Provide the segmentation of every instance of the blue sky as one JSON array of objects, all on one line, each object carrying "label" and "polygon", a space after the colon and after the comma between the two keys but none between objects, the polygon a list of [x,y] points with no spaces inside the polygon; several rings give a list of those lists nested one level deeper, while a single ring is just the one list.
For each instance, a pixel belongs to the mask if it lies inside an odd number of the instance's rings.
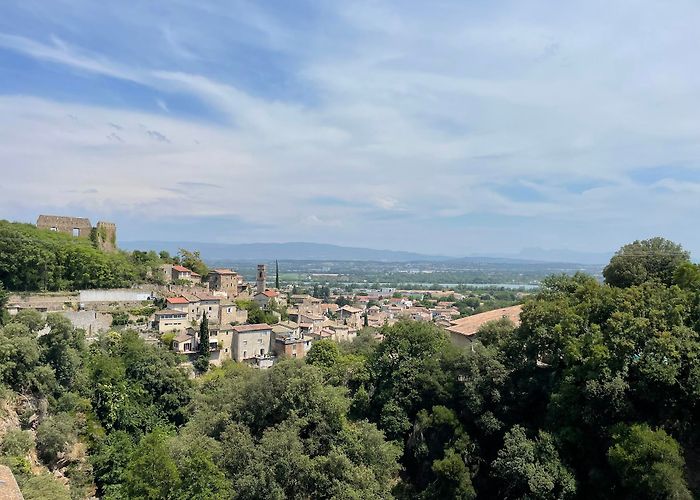
[{"label": "blue sky", "polygon": [[72,0],[6,2],[0,17],[0,167],[3,177],[0,217],[33,222],[39,213],[71,214],[116,221],[120,239],[196,240],[218,242],[309,241],[458,255],[517,252],[524,247],[561,248],[595,252],[612,250],[633,239],[661,235],[679,241],[698,256],[700,233],[693,228],[700,209],[700,52],[696,50],[700,5],[695,1],[570,1],[433,2],[209,1],[132,2]]}]

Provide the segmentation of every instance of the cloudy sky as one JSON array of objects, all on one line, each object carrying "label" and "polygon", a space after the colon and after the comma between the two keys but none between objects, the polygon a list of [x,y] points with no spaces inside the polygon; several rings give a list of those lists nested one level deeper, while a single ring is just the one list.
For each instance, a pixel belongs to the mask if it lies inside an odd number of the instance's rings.
[{"label": "cloudy sky", "polygon": [[117,222],[120,239],[183,240],[221,242],[311,241],[458,255],[518,252],[523,246],[605,252],[635,238],[662,235],[676,240],[700,255],[700,73],[700,4],[696,0],[648,1],[359,1],[343,2],[290,0],[253,2],[198,0],[152,1],[24,0],[2,4],[0,19],[0,218],[33,222],[39,213],[80,215]]}]

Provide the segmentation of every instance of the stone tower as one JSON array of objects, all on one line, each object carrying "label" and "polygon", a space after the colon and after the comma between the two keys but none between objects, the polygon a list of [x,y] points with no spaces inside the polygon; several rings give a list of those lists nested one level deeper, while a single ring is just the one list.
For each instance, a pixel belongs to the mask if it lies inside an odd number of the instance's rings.
[{"label": "stone tower", "polygon": [[267,270],[267,266],[264,264],[259,264],[257,267],[256,290],[257,293],[262,293],[266,290]]},{"label": "stone tower", "polygon": [[103,251],[108,252],[112,252],[116,251],[116,226],[114,223],[102,221],[99,221],[94,229],[94,241],[96,246]]}]

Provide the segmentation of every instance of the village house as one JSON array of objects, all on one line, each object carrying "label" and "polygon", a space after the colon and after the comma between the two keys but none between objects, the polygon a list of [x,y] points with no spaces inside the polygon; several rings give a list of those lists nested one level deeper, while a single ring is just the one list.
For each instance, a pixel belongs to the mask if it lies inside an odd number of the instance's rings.
[{"label": "village house", "polygon": [[230,269],[213,269],[207,276],[210,291],[220,291],[225,292],[228,298],[234,298],[238,296],[239,292],[239,287],[242,281],[242,277],[237,273]]},{"label": "village house", "polygon": [[272,326],[265,324],[254,324],[250,325],[241,325],[232,327],[234,333],[233,338],[233,342],[232,359],[238,362],[242,362],[252,360],[258,357],[269,357],[271,353],[273,341]]},{"label": "village house", "polygon": [[296,309],[290,309],[288,313],[289,320],[296,323],[304,330],[308,332],[319,330],[327,319],[325,316],[311,312],[303,311]]},{"label": "village house", "polygon": [[155,321],[157,324],[159,334],[172,333],[180,333],[186,331],[191,324],[191,322],[188,318],[187,312],[185,312],[175,309],[165,309],[155,313]]},{"label": "village house", "polygon": [[[232,326],[228,325],[223,327],[214,327],[209,329],[209,343],[210,363],[218,366],[224,361],[232,358],[232,345],[235,334]],[[176,353],[187,355],[192,360],[195,356],[199,354],[199,328],[188,327],[186,330],[175,337],[172,348]]]},{"label": "village house", "polygon": [[516,326],[520,324],[520,314],[522,311],[522,305],[518,305],[490,311],[470,316],[452,321],[452,325],[446,328],[450,335],[451,340],[458,345],[469,345],[474,339],[479,329],[487,323],[504,318],[508,319]]},{"label": "village house", "polygon": [[257,292],[252,299],[263,309],[268,310],[273,302],[280,306],[280,300],[281,296],[279,292],[272,290],[267,289],[261,292]]},{"label": "village house", "polygon": [[320,306],[320,310],[321,314],[327,315],[331,316],[336,314],[339,308],[338,304],[332,303],[321,303]]},{"label": "village house", "polygon": [[363,311],[362,309],[346,305],[342,307],[338,310],[338,320],[343,323],[350,326],[357,327],[362,327],[362,315]]},{"label": "village house", "polygon": [[192,271],[184,266],[178,265],[173,265],[171,268],[171,280],[174,281],[182,280],[183,281],[187,281],[191,280],[191,275]]},{"label": "village house", "polygon": [[277,335],[274,342],[273,349],[276,355],[292,358],[303,358],[311,347],[313,339],[309,336],[302,335],[297,333],[290,332],[285,334]]},{"label": "village house", "polygon": [[349,327],[350,326],[332,323],[324,326],[320,329],[310,334],[316,340],[329,339],[338,342],[347,341],[351,341],[355,339],[357,335],[357,329]]},{"label": "village house", "polygon": [[[166,309],[155,314],[159,332],[181,331],[201,321],[202,315],[206,313],[209,323],[215,326],[245,323],[247,319],[247,311],[237,308],[234,303],[216,296],[201,293],[199,294],[187,294],[177,297],[167,297],[166,302]],[[181,313],[174,316],[173,311]]]}]

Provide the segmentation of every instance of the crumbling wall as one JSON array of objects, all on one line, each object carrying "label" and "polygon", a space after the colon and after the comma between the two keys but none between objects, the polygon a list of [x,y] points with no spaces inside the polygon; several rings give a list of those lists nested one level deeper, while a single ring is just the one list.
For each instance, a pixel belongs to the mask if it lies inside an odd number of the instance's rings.
[{"label": "crumbling wall", "polygon": [[73,235],[82,238],[88,238],[91,236],[92,226],[88,218],[45,215],[40,215],[37,220],[37,228],[46,229]]},{"label": "crumbling wall", "polygon": [[97,248],[107,252],[112,252],[116,251],[116,224],[110,222],[98,221],[97,225],[94,230],[94,236],[93,240]]},{"label": "crumbling wall", "polygon": [[40,215],[37,220],[37,227],[41,229],[46,229],[71,235],[81,238],[90,238],[96,248],[106,252],[112,252],[116,251],[116,224],[104,221],[99,221],[95,227],[92,227],[90,220],[86,218],[76,217],[45,215]]}]

